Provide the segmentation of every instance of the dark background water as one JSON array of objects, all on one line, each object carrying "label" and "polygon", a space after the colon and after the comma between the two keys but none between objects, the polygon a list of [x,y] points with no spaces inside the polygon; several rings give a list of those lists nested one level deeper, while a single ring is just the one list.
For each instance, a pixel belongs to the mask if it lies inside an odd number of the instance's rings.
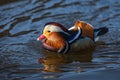
[{"label": "dark background water", "polygon": [[[0,79],[3,80],[37,80],[52,79],[50,80],[56,79],[60,80],[64,79],[75,80],[81,79],[90,80],[119,80],[120,68],[120,1],[118,0],[15,0],[0,0]],[[42,51],[41,44],[41,43],[36,41],[36,38],[42,33],[43,25],[48,22],[50,21],[54,21],[58,22],[62,24],[67,28],[73,26],[76,20],[82,20],[87,22],[91,24],[96,28],[102,27],[106,27],[109,28],[109,32],[100,38],[99,42],[94,51],[90,50],[83,51],[79,53],[73,53],[65,55],[54,54],[54,53]]]}]

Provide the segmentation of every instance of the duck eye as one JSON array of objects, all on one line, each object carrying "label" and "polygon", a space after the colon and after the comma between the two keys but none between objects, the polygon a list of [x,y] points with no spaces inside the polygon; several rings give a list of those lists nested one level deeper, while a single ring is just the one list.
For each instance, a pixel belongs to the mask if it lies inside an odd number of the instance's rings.
[{"label": "duck eye", "polygon": [[48,31],[48,33],[52,31],[48,30],[47,33]]}]

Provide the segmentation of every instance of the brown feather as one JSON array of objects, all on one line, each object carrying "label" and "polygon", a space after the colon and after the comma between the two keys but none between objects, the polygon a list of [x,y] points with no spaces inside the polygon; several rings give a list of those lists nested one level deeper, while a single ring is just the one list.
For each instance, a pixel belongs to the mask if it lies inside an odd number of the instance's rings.
[{"label": "brown feather", "polygon": [[45,42],[46,44],[58,50],[58,49],[63,48],[64,48],[66,44],[65,40],[59,33],[55,32],[51,32],[49,35],[48,37],[47,35],[47,40]]},{"label": "brown feather", "polygon": [[76,21],[75,26],[75,30],[74,28],[75,31],[79,29],[78,28],[79,26],[82,30],[82,36],[86,36],[91,38],[92,40],[94,37],[94,31],[93,27],[89,24],[82,21]]}]

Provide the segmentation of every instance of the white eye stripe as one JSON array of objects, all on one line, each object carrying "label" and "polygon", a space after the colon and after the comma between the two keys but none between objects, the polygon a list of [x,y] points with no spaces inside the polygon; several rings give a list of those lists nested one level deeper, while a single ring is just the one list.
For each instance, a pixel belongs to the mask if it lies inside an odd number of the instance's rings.
[{"label": "white eye stripe", "polygon": [[64,31],[60,28],[56,26],[52,25],[48,25],[44,27],[47,28],[49,31],[54,32],[58,32],[58,31],[62,32]]},{"label": "white eye stripe", "polygon": [[70,35],[70,34],[64,31],[58,26],[50,25],[46,25],[45,28],[46,29],[50,31],[51,32],[62,32],[68,35]]}]

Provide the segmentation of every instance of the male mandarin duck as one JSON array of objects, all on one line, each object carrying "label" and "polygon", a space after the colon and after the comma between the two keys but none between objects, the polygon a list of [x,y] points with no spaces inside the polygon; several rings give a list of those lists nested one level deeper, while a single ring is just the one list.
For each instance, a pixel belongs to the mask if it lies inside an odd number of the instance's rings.
[{"label": "male mandarin duck", "polygon": [[54,22],[49,22],[45,24],[45,27],[43,31],[43,34],[38,37],[37,40],[42,40],[43,46],[44,48],[48,50],[53,51],[60,53],[67,53],[69,51],[78,51],[89,48],[94,47],[95,45],[96,40],[94,39],[96,39],[100,36],[106,33],[107,31],[108,33],[108,28],[104,27],[96,29],[94,29],[94,27],[88,23],[87,23],[83,21],[76,21],[75,25],[72,27],[68,29],[67,29],[62,25],[60,23]]}]

